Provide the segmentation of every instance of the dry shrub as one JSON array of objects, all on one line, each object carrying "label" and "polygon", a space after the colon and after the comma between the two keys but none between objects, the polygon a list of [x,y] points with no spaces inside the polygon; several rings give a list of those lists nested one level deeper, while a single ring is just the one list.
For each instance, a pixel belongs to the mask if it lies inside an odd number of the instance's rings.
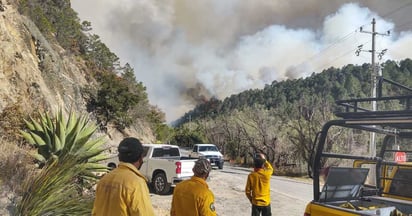
[{"label": "dry shrub", "polygon": [[15,193],[21,192],[21,186],[23,181],[31,176],[30,174],[34,169],[34,165],[32,157],[28,153],[29,150],[18,146],[18,144],[7,141],[3,138],[0,138],[0,184],[2,187],[6,187],[11,191]]},{"label": "dry shrub", "polygon": [[34,171],[34,163],[33,159],[29,154],[31,147],[26,145],[24,140],[20,133],[25,127],[24,119],[27,119],[32,113],[33,109],[41,109],[37,105],[29,106],[23,106],[24,99],[18,98],[16,102],[5,107],[0,114],[0,135],[1,133],[0,142],[0,185],[2,188],[7,187],[7,189],[13,192],[20,192],[22,182],[27,178],[31,176],[30,171]]},{"label": "dry shrub", "polygon": [[24,141],[23,137],[21,136],[20,131],[26,127],[24,120],[29,118],[31,115],[33,118],[37,118],[39,114],[38,113],[45,109],[41,105],[31,104],[32,103],[27,104],[23,103],[24,99],[18,97],[17,102],[12,104],[8,104],[0,113],[0,129],[1,139],[4,140],[15,143],[23,143]]},{"label": "dry shrub", "polygon": [[17,103],[15,103],[4,108],[2,112],[0,114],[0,131],[2,135],[2,140],[7,140],[13,142],[20,142],[22,139],[18,131],[24,127],[24,119],[26,115],[24,110],[23,110],[22,106]]}]

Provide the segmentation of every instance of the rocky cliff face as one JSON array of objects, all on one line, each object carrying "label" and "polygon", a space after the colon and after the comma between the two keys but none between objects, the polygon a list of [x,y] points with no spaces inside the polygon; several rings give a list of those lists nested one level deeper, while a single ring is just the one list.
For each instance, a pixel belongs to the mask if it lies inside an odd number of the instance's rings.
[{"label": "rocky cliff face", "polygon": [[[81,93],[83,88],[93,86],[96,82],[88,75],[86,66],[79,57],[71,54],[63,49],[55,43],[47,41],[32,21],[25,16],[21,16],[15,7],[3,0],[3,4],[4,10],[0,10],[0,114],[6,107],[18,104],[22,107],[24,111],[29,113],[38,109],[49,110],[54,112],[60,108],[73,109],[83,113],[86,111],[86,106],[85,95]],[[152,131],[142,123],[138,128],[132,128],[121,134],[115,130],[109,129],[109,143],[116,145],[123,136],[135,136],[140,138],[145,142],[152,142],[155,140]]]},{"label": "rocky cliff face", "polygon": [[85,103],[81,93],[81,88],[89,83],[82,71],[83,66],[78,61],[75,56],[71,56],[60,47],[47,41],[32,22],[28,18],[21,16],[12,5],[7,4],[5,10],[0,13],[0,87],[0,111],[9,105],[18,102],[23,103],[27,109],[38,107],[47,108],[54,111],[60,106],[65,107],[72,106],[78,110],[83,110]]},{"label": "rocky cliff face", "polygon": [[[86,113],[86,96],[82,90],[86,87],[93,87],[97,82],[89,75],[87,68],[81,58],[66,51],[56,43],[50,42],[45,38],[32,21],[25,16],[21,16],[14,6],[4,0],[0,0],[0,115],[8,108],[18,106],[25,113],[32,113],[38,110],[50,111],[54,113],[61,108],[68,110],[73,109],[80,113]],[[135,136],[147,143],[154,142],[155,139],[152,132],[144,121],[121,132],[109,127],[105,133],[99,132],[98,136],[107,135],[107,145],[110,149],[109,154],[114,155],[112,160],[116,160],[117,148],[118,143],[126,136]],[[15,194],[0,181],[0,215],[10,215],[9,208]],[[0,125],[0,150],[7,150],[12,153],[17,146],[11,139],[4,143],[4,128]],[[0,118],[1,123],[5,120]]]}]

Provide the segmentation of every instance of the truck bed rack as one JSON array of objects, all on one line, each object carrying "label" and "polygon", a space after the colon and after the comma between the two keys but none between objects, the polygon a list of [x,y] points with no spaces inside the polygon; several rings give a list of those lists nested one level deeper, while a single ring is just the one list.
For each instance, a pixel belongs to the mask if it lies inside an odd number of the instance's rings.
[{"label": "truck bed rack", "polygon": [[[386,79],[380,76],[378,79],[377,93],[378,91],[377,97],[361,98],[354,99],[340,100],[336,101],[339,111],[335,112],[335,115],[344,119],[354,119],[377,118],[405,118],[412,117],[412,89],[399,83]],[[382,87],[384,83],[388,83],[392,86],[396,87],[400,90],[406,91],[406,93],[402,95],[392,96],[382,96]],[[398,109],[393,111],[393,105],[390,110],[385,110],[385,105],[390,104],[396,104]],[[370,109],[372,102],[376,102],[376,110],[372,110]],[[367,105],[368,108],[363,107]]]}]

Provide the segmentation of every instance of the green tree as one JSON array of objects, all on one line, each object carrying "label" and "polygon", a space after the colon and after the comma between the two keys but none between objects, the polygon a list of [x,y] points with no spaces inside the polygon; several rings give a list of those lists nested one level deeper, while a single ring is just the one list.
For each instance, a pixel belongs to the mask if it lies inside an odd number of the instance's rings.
[{"label": "green tree", "polygon": [[119,129],[123,129],[131,125],[133,121],[132,117],[128,114],[129,110],[138,104],[140,99],[138,95],[132,93],[124,79],[112,73],[103,73],[101,77],[101,85],[96,94],[97,95],[93,95],[88,104],[89,108],[89,111],[93,111],[96,115],[98,121],[103,129],[110,123],[116,125]]},{"label": "green tree", "polygon": [[[85,46],[86,53],[85,56],[89,67],[97,72],[107,71],[114,72],[118,68],[119,64],[119,59],[116,54],[110,51],[110,49],[99,39],[101,38],[97,35],[94,34],[89,36]],[[94,75],[99,79],[99,73]]]}]

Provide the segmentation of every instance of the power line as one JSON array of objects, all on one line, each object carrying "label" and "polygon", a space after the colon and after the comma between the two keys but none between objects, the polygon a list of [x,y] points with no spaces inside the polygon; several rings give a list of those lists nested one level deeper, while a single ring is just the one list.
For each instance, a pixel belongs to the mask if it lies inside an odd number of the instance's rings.
[{"label": "power line", "polygon": [[409,25],[410,24],[412,24],[412,20],[409,21],[404,23],[397,26],[398,28]]},{"label": "power line", "polygon": [[397,9],[391,11],[383,15],[382,18],[388,17],[389,16],[403,9],[412,5],[412,2],[410,2],[406,4],[397,8]]},{"label": "power line", "polygon": [[[296,66],[298,68],[306,63],[308,63],[318,57],[325,53],[328,50],[334,47],[351,36],[352,34],[356,33],[358,28],[356,28],[355,30],[340,38],[335,41],[325,48],[321,50],[317,53],[313,55],[309,58]],[[412,6],[412,2],[410,2],[397,8],[383,15],[382,18],[388,17],[407,7]],[[349,51],[344,53],[344,54],[337,57],[325,64],[322,64],[325,66],[337,60],[338,59],[343,57],[356,50],[358,48],[356,48]],[[372,24],[371,23],[367,23],[359,27],[360,30],[361,28],[361,33],[363,28],[367,27]],[[386,49],[381,51],[378,56],[380,59],[387,50]],[[412,21],[408,22],[398,26],[396,27],[400,27],[407,24],[412,23]],[[388,34],[391,30],[394,30],[394,28],[387,31]]]},{"label": "power line", "polygon": [[[412,24],[412,20],[411,20],[409,21],[408,21],[402,24],[396,26],[396,28],[401,28],[408,25]],[[389,29],[389,31],[394,31],[395,30],[395,26],[394,28]]]},{"label": "power line", "polygon": [[[412,6],[412,1],[410,1],[410,2],[395,9],[383,15],[382,18],[385,18],[390,16],[399,11],[408,7]],[[411,23],[412,21],[409,21],[409,22],[396,26],[398,28],[402,27],[403,25]],[[389,31],[393,31],[395,28],[395,27],[391,29],[389,29]]]},{"label": "power line", "polygon": [[335,46],[342,41],[346,40],[346,39],[354,33],[357,31],[355,30],[351,32],[335,41],[325,48],[321,50],[315,54],[313,55],[308,59],[302,62],[296,66],[297,68],[310,61],[311,61],[325,52],[326,52],[326,50],[330,49]]},{"label": "power line", "polygon": [[[359,48],[357,47],[355,48],[350,50],[346,52],[341,55],[340,55],[333,59],[315,68],[315,72],[317,70],[322,70],[320,69],[325,68],[333,62],[334,62],[339,59],[349,55],[352,54],[353,54],[353,52]],[[361,45],[365,45],[371,42],[369,41],[367,42]]]}]

